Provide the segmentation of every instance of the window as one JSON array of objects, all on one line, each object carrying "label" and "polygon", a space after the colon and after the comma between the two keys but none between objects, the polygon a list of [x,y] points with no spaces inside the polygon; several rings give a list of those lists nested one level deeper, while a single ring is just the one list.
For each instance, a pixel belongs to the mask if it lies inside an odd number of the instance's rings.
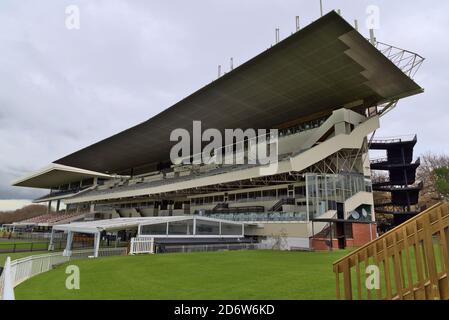
[{"label": "window", "polygon": [[246,193],[240,193],[236,195],[236,199],[237,201],[242,200],[246,200],[248,198],[248,194]]},{"label": "window", "polygon": [[146,225],[142,226],[141,229],[141,235],[166,235],[167,229],[167,223],[160,223],[162,224]]},{"label": "window", "polygon": [[231,224],[227,223],[222,223],[221,228],[221,235],[233,235],[240,236],[242,233],[242,226],[240,225]]},{"label": "window", "polygon": [[302,197],[306,195],[306,190],[305,186],[298,186],[300,187],[295,187],[295,197]]},{"label": "window", "polygon": [[279,199],[280,197],[284,197],[287,196],[287,189],[278,189],[278,195]]},{"label": "window", "polygon": [[263,197],[266,198],[275,198],[276,196],[276,190],[264,190],[262,193]]},{"label": "window", "polygon": [[202,205],[203,203],[203,198],[198,198],[194,199],[195,206],[196,205]]},{"label": "window", "polygon": [[219,223],[214,221],[196,220],[196,234],[199,235],[219,235]]},{"label": "window", "polygon": [[184,220],[186,221],[181,221],[169,222],[168,225],[168,234],[171,235],[192,235],[193,233],[193,220]]},{"label": "window", "polygon": [[182,204],[184,203],[180,202],[175,202],[174,205],[174,210],[181,210],[182,208]]}]

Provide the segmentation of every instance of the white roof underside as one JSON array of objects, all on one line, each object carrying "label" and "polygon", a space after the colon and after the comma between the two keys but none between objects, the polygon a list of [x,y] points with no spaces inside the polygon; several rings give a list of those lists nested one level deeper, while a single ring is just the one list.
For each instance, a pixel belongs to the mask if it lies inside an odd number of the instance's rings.
[{"label": "white roof underside", "polygon": [[231,224],[241,225],[243,224],[231,221],[198,216],[168,216],[166,217],[156,217],[134,218],[119,218],[107,220],[103,220],[84,222],[78,222],[54,226],[52,230],[59,231],[68,231],[82,233],[87,233],[91,234],[103,231],[116,231],[128,229],[133,229],[137,228],[141,225],[148,225],[189,220],[202,220],[220,222]]},{"label": "white roof underside", "polygon": [[48,189],[54,187],[67,184],[73,182],[95,177],[104,178],[112,178],[112,176],[107,174],[97,172],[73,167],[53,163],[48,166],[38,171],[32,173],[13,182],[13,186],[40,188]]}]

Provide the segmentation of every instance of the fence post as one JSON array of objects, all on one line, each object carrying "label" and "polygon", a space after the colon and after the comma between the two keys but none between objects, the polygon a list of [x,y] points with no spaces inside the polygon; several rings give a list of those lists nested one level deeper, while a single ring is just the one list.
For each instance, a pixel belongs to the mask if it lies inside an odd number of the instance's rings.
[{"label": "fence post", "polygon": [[349,261],[346,261],[343,267],[343,277],[345,285],[345,299],[348,300],[352,300],[352,292],[351,277],[351,273],[350,268]]},{"label": "fence post", "polygon": [[135,238],[131,238],[130,247],[130,255],[133,255],[134,253]]},{"label": "fence post", "polygon": [[6,260],[4,271],[4,282],[3,295],[2,300],[15,300],[14,291],[14,286],[11,271],[11,261],[10,257],[7,257]]},{"label": "fence post", "polygon": [[430,214],[425,216],[425,220],[423,224],[424,238],[423,240],[424,250],[428,267],[430,286],[431,286],[430,291],[431,295],[430,298],[436,300],[440,300],[439,285],[438,275],[437,271],[435,255],[433,244],[433,236],[431,230],[431,220]]}]

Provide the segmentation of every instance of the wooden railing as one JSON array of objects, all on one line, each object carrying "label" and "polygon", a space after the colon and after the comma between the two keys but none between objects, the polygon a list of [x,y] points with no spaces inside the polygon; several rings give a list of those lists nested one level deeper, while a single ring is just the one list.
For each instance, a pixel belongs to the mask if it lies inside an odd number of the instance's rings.
[{"label": "wooden railing", "polygon": [[449,203],[441,203],[434,206],[336,262],[333,267],[336,275],[336,283],[337,299],[350,299],[402,300],[434,300],[449,300]]}]

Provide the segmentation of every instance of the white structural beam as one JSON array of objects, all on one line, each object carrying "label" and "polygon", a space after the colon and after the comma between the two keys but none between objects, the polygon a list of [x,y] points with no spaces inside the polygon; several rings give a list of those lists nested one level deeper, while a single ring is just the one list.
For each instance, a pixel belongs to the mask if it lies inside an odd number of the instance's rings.
[{"label": "white structural beam", "polygon": [[52,227],[51,233],[49,245],[48,247],[48,251],[53,251],[54,249],[54,233],[55,231]]},{"label": "white structural beam", "polygon": [[96,232],[98,233],[95,233],[94,246],[94,256],[96,259],[99,255],[99,250],[100,242],[101,238],[100,240],[100,234],[101,236],[100,232]]},{"label": "white structural beam", "polygon": [[46,167],[38,171],[32,173],[13,182],[13,186],[31,187],[38,188],[50,188],[56,185],[60,185],[76,181],[80,181],[87,178],[105,178],[107,179],[114,178],[114,176],[98,172],[72,167],[52,163]]},{"label": "white structural beam", "polygon": [[64,256],[68,257],[71,256],[72,250],[73,236],[73,232],[72,231],[68,231],[66,246],[65,251],[64,249],[63,256]]}]

